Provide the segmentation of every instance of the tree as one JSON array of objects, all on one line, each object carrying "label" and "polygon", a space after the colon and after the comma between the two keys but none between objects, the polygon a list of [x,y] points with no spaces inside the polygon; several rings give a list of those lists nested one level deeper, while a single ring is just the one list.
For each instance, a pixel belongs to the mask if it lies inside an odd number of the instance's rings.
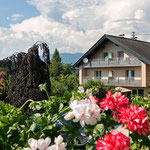
[{"label": "tree", "polygon": [[[24,53],[22,52],[17,54],[12,57],[11,58],[12,64],[14,65],[14,69],[11,69],[12,71],[10,82],[10,84],[8,92],[8,96],[6,97],[6,101],[15,106],[18,107],[22,106],[26,100],[31,99],[35,100],[37,101],[42,100],[47,98],[47,94],[46,96],[45,92],[41,92],[38,85],[46,83],[47,89],[47,90],[50,94],[51,90],[51,86],[49,76],[49,63],[50,65],[49,56],[49,49],[46,43],[42,43],[40,44],[34,44],[28,51],[28,53]],[[43,62],[40,58],[39,53],[39,48],[40,46],[42,51],[43,49],[43,55],[46,60],[47,63]]]},{"label": "tree", "polygon": [[69,75],[73,73],[73,66],[70,64],[64,64],[63,67],[63,74],[65,75]]},{"label": "tree", "polygon": [[58,51],[57,48],[56,48],[53,55],[52,60],[51,58],[50,72],[51,77],[54,77],[56,80],[59,76],[63,71],[63,64],[62,64],[60,56]]},{"label": "tree", "polygon": [[59,52],[56,47],[55,49],[52,60],[51,61],[52,63],[57,62],[61,63],[61,59],[59,53]]}]

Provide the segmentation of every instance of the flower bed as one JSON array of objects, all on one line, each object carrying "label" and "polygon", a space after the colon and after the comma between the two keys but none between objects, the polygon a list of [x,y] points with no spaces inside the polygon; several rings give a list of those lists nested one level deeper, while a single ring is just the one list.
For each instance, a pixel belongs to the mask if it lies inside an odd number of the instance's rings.
[{"label": "flower bed", "polygon": [[[92,95],[92,89],[84,91],[83,87],[79,87],[79,90],[73,94],[69,104],[65,104],[61,103],[62,99],[58,97],[49,97],[49,100],[38,101],[28,100],[22,107],[18,109],[8,104],[1,103],[0,106],[0,146],[4,149],[30,149],[26,147],[29,147],[33,150],[39,149],[40,150],[52,150],[56,149],[61,150],[70,149],[68,150],[75,149],[100,150],[147,150],[150,146],[150,141],[148,137],[150,136],[149,127],[149,119],[148,115],[147,110],[142,107],[135,105],[129,105],[129,100],[125,96],[118,92],[115,92],[113,95],[109,90],[105,97],[101,100]],[[29,109],[30,107],[30,111],[25,112],[21,109],[30,101]],[[85,143],[81,145],[82,140],[85,136],[87,140]],[[40,86],[41,90],[45,90],[44,86]],[[115,128],[116,126],[120,126],[116,129]],[[128,134],[123,134],[127,132],[128,130]]]}]

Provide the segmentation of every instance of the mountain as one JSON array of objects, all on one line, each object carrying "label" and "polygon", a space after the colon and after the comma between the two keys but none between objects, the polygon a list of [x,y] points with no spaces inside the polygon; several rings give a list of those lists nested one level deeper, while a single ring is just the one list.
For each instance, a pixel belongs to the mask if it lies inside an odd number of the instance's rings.
[{"label": "mountain", "polygon": [[[62,62],[65,63],[70,63],[74,64],[84,53],[60,53],[60,57],[62,58]],[[51,54],[50,58],[52,58],[53,54]]]}]

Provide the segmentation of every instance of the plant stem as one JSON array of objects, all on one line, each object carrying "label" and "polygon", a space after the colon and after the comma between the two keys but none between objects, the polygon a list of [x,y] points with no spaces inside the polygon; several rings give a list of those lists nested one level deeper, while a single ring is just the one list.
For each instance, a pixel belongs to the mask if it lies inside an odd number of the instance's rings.
[{"label": "plant stem", "polygon": [[20,110],[29,102],[34,102],[32,101],[34,100],[30,99],[28,100],[20,107],[18,111],[22,111]]}]

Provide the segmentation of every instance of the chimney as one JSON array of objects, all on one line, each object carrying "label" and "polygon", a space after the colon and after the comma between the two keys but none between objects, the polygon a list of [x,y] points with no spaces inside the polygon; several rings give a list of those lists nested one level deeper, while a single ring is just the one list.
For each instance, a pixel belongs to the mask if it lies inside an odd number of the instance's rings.
[{"label": "chimney", "polygon": [[132,32],[131,39],[136,40],[137,40],[138,36],[137,38],[135,32]]}]

